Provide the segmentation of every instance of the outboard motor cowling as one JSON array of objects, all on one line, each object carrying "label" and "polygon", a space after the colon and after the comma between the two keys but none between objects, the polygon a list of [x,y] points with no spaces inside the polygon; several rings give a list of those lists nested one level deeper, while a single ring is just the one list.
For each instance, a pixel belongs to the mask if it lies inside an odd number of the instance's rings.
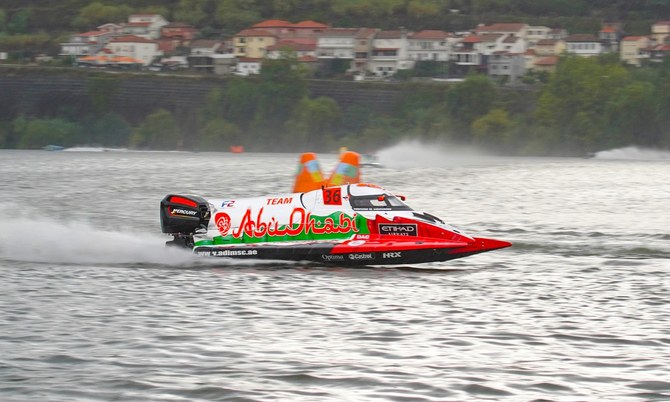
[{"label": "outboard motor cowling", "polygon": [[160,202],[160,216],[162,232],[175,235],[192,237],[199,230],[207,230],[210,217],[210,212],[207,201],[201,197],[189,195],[168,195]]}]

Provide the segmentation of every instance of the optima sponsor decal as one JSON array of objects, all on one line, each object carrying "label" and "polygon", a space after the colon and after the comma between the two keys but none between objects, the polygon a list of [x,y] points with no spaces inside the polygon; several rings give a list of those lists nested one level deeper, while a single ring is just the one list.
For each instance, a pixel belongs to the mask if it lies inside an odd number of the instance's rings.
[{"label": "optima sponsor decal", "polygon": [[353,253],[348,255],[349,260],[373,260],[376,258],[375,257],[374,253]]},{"label": "optima sponsor decal", "polygon": [[379,224],[378,226],[380,234],[386,235],[407,236],[417,236],[417,224]]},{"label": "optima sponsor decal", "polygon": [[321,256],[323,261],[342,261],[344,260],[344,256],[335,254],[333,255],[326,254],[322,254]]},{"label": "optima sponsor decal", "polygon": [[180,208],[171,208],[170,210],[170,214],[173,215],[189,216],[193,216],[197,215],[198,211],[192,210],[188,210]]}]

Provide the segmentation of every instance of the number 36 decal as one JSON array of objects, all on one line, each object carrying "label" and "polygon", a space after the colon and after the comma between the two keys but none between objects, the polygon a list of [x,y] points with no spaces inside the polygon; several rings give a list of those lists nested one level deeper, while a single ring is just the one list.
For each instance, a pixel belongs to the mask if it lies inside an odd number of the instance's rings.
[{"label": "number 36 decal", "polygon": [[337,187],[338,188],[326,188],[322,189],[324,205],[342,205],[341,188]]}]

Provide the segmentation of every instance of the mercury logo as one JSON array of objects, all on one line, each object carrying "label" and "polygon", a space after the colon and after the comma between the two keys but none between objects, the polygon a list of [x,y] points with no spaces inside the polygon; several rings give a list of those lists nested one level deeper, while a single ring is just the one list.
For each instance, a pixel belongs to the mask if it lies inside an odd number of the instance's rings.
[{"label": "mercury logo", "polygon": [[178,215],[176,214],[183,215],[193,216],[197,214],[197,211],[191,210],[180,209],[176,208],[172,208],[170,212],[173,215]]}]

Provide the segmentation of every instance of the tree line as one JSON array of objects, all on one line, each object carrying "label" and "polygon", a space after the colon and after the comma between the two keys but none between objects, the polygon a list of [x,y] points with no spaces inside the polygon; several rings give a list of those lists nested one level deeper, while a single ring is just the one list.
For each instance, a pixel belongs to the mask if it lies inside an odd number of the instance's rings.
[{"label": "tree line", "polygon": [[168,110],[155,110],[133,125],[110,109],[110,101],[118,88],[118,77],[90,77],[87,89],[91,110],[84,115],[75,105],[61,104],[57,112],[46,116],[6,116],[0,123],[0,146],[7,148],[38,148],[50,144],[66,146],[91,145],[155,149],[226,150],[232,145],[243,145],[250,151],[328,151],[344,146],[364,152],[381,148],[405,139],[414,139],[474,145],[500,154],[517,155],[578,155],[630,145],[670,149],[670,60],[637,69],[629,68],[608,56],[595,58],[563,57],[544,85],[526,90],[505,89],[484,75],[470,75],[462,82],[450,85],[409,82],[394,84],[402,92],[401,101],[393,108],[379,113],[359,105],[342,105],[328,97],[309,97],[305,73],[294,54],[287,53],[281,58],[267,62],[257,78],[231,78],[224,89],[212,89],[203,105],[186,125]]}]

